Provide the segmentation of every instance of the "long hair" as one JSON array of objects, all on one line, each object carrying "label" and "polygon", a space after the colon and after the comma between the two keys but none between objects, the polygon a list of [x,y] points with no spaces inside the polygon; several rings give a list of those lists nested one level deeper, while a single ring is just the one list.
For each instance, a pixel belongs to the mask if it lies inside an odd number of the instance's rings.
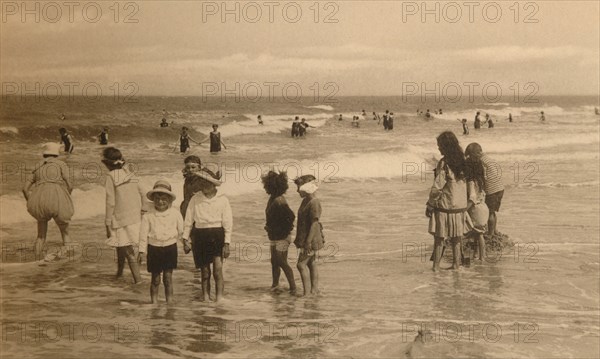
[{"label": "long hair", "polygon": [[465,160],[464,153],[455,134],[450,131],[444,131],[437,138],[437,143],[444,160],[454,174],[457,180],[464,179],[464,172]]},{"label": "long hair", "polygon": [[485,184],[484,167],[482,162],[480,158],[471,156],[465,160],[465,177],[467,181],[471,181],[475,182],[479,189],[484,188]]},{"label": "long hair", "polygon": [[273,197],[277,197],[285,194],[289,187],[288,182],[288,178],[287,173],[283,171],[279,173],[273,171],[269,171],[268,173],[261,178],[266,193]]}]

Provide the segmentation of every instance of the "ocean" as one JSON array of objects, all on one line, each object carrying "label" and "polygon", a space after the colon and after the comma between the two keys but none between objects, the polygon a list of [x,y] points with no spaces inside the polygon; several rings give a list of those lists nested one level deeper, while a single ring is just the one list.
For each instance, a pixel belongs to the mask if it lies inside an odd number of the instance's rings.
[{"label": "ocean", "polygon": [[[1,278],[2,356],[43,357],[296,357],[386,357],[599,358],[600,190],[600,116],[594,115],[598,97],[537,97],[537,103],[512,102],[510,98],[491,103],[479,98],[452,103],[397,97],[340,97],[326,104],[307,97],[294,102],[281,98],[258,101],[193,97],[136,97],[129,104],[110,97],[97,99],[73,98],[53,101],[4,96],[0,108],[0,146],[2,153],[2,185],[0,194]],[[114,251],[104,244],[104,168],[97,136],[104,126],[109,128],[109,145],[118,147],[137,170],[143,186],[149,188],[158,178],[170,181],[177,196],[174,207],[181,201],[183,156],[177,151],[180,126],[189,126],[192,139],[203,141],[215,122],[228,149],[210,155],[208,143],[193,145],[189,153],[200,156],[205,166],[222,172],[225,183],[220,189],[230,198],[234,219],[231,257],[224,262],[225,300],[217,304],[200,302],[200,283],[191,258],[180,248],[178,269],[173,273],[176,304],[166,306],[161,285],[159,306],[149,305],[149,274],[143,269],[144,284],[133,285],[127,269],[123,278],[115,281],[116,262]],[[430,258],[433,240],[427,229],[425,206],[439,154],[435,137],[444,130],[455,131],[463,148],[476,141],[501,167],[505,191],[497,227],[517,244],[503,253],[490,253],[485,262],[455,271],[432,272]],[[285,291],[270,293],[271,276],[269,248],[264,230],[264,211],[267,199],[259,177],[270,169],[286,170],[290,178],[309,173],[318,177],[326,246],[318,259],[321,296],[295,299]],[[74,138],[74,154],[60,157],[69,165],[75,188],[72,194],[76,212],[71,223],[71,236],[77,243],[71,258],[39,266],[31,251],[36,235],[36,222],[27,212],[21,189],[33,166],[41,159],[41,143],[59,140],[58,128],[65,127]],[[296,115],[311,124],[305,139],[290,138],[291,122]],[[394,131],[384,131],[370,113],[387,111],[394,112]],[[473,121],[476,111],[493,116],[495,128],[474,130]],[[296,213],[301,201],[292,182],[285,198]],[[47,242],[50,248],[61,243],[57,227],[50,222]],[[444,112],[427,121],[416,112],[441,108]],[[299,286],[295,247],[288,253]],[[462,136],[461,118],[467,118],[471,134]],[[159,128],[164,109],[171,127]],[[360,115],[360,128],[351,127],[351,118]],[[421,329],[425,340],[413,341]],[[547,116],[543,124],[539,119],[540,110]],[[256,115],[262,115],[264,125],[258,125]]]}]

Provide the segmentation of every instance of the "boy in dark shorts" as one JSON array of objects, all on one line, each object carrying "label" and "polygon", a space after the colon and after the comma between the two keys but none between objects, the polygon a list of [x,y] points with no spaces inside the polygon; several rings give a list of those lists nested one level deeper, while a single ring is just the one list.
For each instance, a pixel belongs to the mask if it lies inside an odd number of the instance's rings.
[{"label": "boy in dark shorts", "polygon": [[[173,302],[173,294],[172,275],[173,269],[177,268],[177,240],[182,239],[183,229],[183,219],[180,212],[170,206],[176,197],[171,191],[170,183],[161,180],[155,183],[153,189],[146,194],[147,198],[154,202],[154,208],[143,216],[140,228],[140,236],[138,260],[140,264],[145,251],[147,255],[147,271],[153,275],[150,288],[151,300],[153,304],[158,303],[158,289],[160,285],[160,275],[163,274],[163,282],[165,289],[165,297],[168,304]],[[183,247],[188,250],[186,242]]]},{"label": "boy in dark shorts", "polygon": [[200,178],[202,183],[200,191],[193,196],[187,208],[184,224],[184,243],[189,246],[191,241],[195,267],[201,269],[202,283],[202,296],[204,301],[210,301],[210,290],[211,264],[213,264],[213,272],[216,288],[216,300],[220,301],[223,297],[224,287],[223,268],[223,258],[228,258],[230,253],[229,248],[233,223],[231,208],[227,197],[217,192],[216,187],[223,183],[214,174],[205,168],[195,174]]}]

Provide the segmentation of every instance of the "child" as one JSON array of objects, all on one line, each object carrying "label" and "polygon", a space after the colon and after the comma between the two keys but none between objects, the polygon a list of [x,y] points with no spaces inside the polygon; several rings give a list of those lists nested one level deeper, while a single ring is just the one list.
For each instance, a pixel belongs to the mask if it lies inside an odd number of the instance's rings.
[{"label": "child", "polygon": [[258,123],[259,125],[263,125],[264,124],[262,119],[261,115],[258,115],[257,120],[258,118]]},{"label": "child", "polygon": [[212,126],[213,130],[210,134],[210,152],[213,153],[220,152],[221,150],[221,144],[226,150],[226,148],[225,144],[221,141],[221,137],[220,132],[216,129],[218,129],[218,125],[217,124],[213,124]]},{"label": "child", "polygon": [[211,271],[210,264],[213,263],[213,272],[216,288],[216,300],[219,301],[223,298],[224,282],[222,269],[223,263],[223,258],[228,258],[230,253],[229,249],[233,224],[231,208],[227,197],[217,192],[216,187],[222,183],[215,174],[204,168],[195,175],[201,178],[202,185],[200,192],[193,196],[188,205],[184,222],[184,229],[183,238],[188,246],[190,239],[196,268],[201,268],[202,284],[202,296],[204,301],[210,301],[210,281]]},{"label": "child", "polygon": [[436,166],[435,177],[427,203],[426,216],[430,218],[429,225],[429,231],[434,237],[433,271],[438,271],[442,253],[442,249],[445,238],[450,237],[452,241],[453,263],[452,269],[458,269],[461,261],[461,240],[464,233],[464,225],[466,220],[467,200],[467,192],[464,171],[465,163],[464,154],[455,135],[450,131],[445,131],[437,137],[438,149],[443,156]]},{"label": "child", "polygon": [[132,244],[138,243],[141,218],[142,202],[144,194],[134,173],[124,166],[125,162],[121,152],[113,147],[104,148],[102,161],[109,170],[105,185],[106,193],[106,212],[105,219],[107,239],[106,243],[110,246],[116,247],[118,260],[118,269],[116,278],[122,277],[125,259],[127,260],[135,283],[139,283],[141,279]]},{"label": "child", "polygon": [[69,134],[65,128],[60,128],[59,131],[61,138],[60,144],[64,144],[64,151],[70,154],[73,152],[74,148],[73,141],[73,137]]},{"label": "child", "polygon": [[[141,262],[142,254],[147,251],[147,271],[153,275],[150,288],[151,302],[155,305],[158,301],[158,291],[160,283],[160,274],[163,273],[163,281],[165,289],[165,297],[168,304],[172,302],[173,294],[172,275],[173,269],[177,268],[177,240],[183,237],[183,219],[180,213],[171,206],[176,197],[171,191],[171,185],[166,181],[157,181],[154,185],[153,189],[146,194],[147,198],[154,202],[154,210],[147,213],[143,217],[141,222],[138,260]],[[189,251],[188,245],[184,243],[185,250]]]},{"label": "child", "polygon": [[324,247],[324,240],[322,232],[322,227],[319,221],[321,214],[321,204],[315,193],[318,188],[315,182],[316,178],[311,175],[305,175],[295,179],[294,183],[297,185],[297,191],[303,200],[298,210],[297,221],[297,231],[294,243],[299,250],[299,256],[297,266],[300,273],[303,285],[303,295],[314,294],[319,294],[318,283],[318,274],[316,258],[316,252]]},{"label": "child", "polygon": [[280,275],[282,268],[288,281],[290,293],[294,295],[296,292],[296,286],[292,269],[287,262],[288,253],[288,249],[291,242],[291,232],[294,226],[295,215],[288,205],[284,195],[288,188],[288,178],[286,172],[277,173],[269,170],[268,174],[262,177],[262,182],[266,193],[270,195],[265,212],[266,216],[266,224],[265,228],[270,242],[272,273],[273,280],[271,290],[275,290],[278,288]]},{"label": "child", "polygon": [[[489,211],[485,201],[485,194],[484,190],[485,184],[485,170],[480,158],[468,155],[465,161],[465,177],[467,181],[467,194],[468,200],[467,211],[469,215],[467,222],[467,228],[470,229],[470,234],[476,237],[475,245],[478,247],[479,259],[482,262],[485,257],[485,243],[483,234],[486,230],[489,215]],[[474,258],[478,257],[476,251]]]},{"label": "child", "polygon": [[181,215],[185,218],[186,213],[189,202],[194,195],[201,190],[202,182],[201,178],[195,175],[198,172],[202,169],[201,160],[198,156],[193,155],[187,156],[184,160],[184,167],[182,171],[184,177],[183,194],[184,197],[181,203],[180,208]]},{"label": "child", "polygon": [[467,135],[469,134],[469,130],[467,122],[467,119],[462,119],[462,121],[459,119],[456,120],[462,123],[463,131],[463,135]]}]

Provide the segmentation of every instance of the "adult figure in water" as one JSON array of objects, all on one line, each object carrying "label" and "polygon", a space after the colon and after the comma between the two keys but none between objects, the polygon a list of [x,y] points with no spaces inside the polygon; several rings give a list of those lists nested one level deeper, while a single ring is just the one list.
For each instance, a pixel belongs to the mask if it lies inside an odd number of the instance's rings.
[{"label": "adult figure in water", "polygon": [[212,125],[213,130],[210,134],[210,152],[212,153],[216,153],[221,151],[221,144],[226,149],[225,145],[222,141],[220,132],[218,131],[218,127],[217,123]]}]

